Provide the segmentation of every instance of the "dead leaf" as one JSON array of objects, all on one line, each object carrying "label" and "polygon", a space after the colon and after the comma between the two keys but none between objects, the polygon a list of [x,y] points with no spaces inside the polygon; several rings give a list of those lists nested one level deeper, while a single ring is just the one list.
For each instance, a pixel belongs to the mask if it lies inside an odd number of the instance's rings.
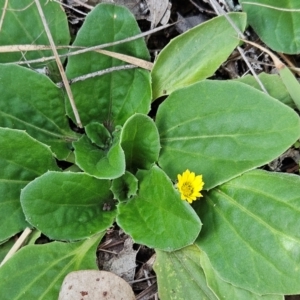
[{"label": "dead leaf", "polygon": [[118,253],[118,254],[114,256],[108,261],[103,263],[103,269],[114,273],[121,277],[127,281],[133,281],[134,279],[136,265],[135,260],[136,262],[136,257],[137,251],[133,250],[133,242],[132,240],[129,236],[125,241],[123,250]]},{"label": "dead leaf", "polygon": [[[146,0],[147,5],[150,11],[150,16],[148,20],[151,22],[151,28],[155,28],[162,19],[163,17],[166,13],[168,8],[169,2],[168,0]],[[165,25],[167,23],[166,21]]]},{"label": "dead leaf", "polygon": [[170,1],[168,4],[168,5],[167,9],[165,13],[160,21],[161,25],[166,25],[169,21],[171,14],[171,9],[172,5]]},{"label": "dead leaf", "polygon": [[178,21],[175,26],[178,32],[181,33],[185,32],[190,29],[204,22],[208,19],[204,14],[200,14],[191,16],[184,17],[179,13],[177,13],[178,18],[177,21]]}]

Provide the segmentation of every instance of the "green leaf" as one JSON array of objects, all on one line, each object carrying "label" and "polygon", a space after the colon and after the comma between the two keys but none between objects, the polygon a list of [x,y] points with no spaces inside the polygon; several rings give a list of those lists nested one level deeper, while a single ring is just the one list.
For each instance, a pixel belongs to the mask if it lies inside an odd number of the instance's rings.
[{"label": "green leaf", "polygon": [[247,14],[247,18],[249,23],[262,40],[273,50],[289,54],[295,54],[300,53],[300,38],[299,34],[300,26],[300,4],[298,0],[273,1],[271,0],[240,0],[243,9]]},{"label": "green leaf", "polygon": [[71,243],[54,242],[42,245],[33,245],[27,246],[18,251],[15,255],[0,268],[0,287],[2,300],[35,299],[43,300],[52,299],[58,299],[59,290],[64,278],[70,272],[85,269],[98,269],[96,262],[96,249],[103,234],[103,233],[81,242]]},{"label": "green leaf", "polygon": [[172,251],[184,247],[193,243],[198,235],[202,226],[201,222],[190,205],[186,202],[181,200],[178,191],[175,190],[172,183],[162,170],[155,166],[148,171],[140,170],[136,175],[139,181],[139,190],[138,195],[130,200],[126,203],[119,203],[118,207],[117,224],[138,243],[144,244],[151,248],[155,248],[167,251]]},{"label": "green leaf", "polygon": [[284,300],[284,295],[263,295],[261,296],[257,294],[251,293],[250,291],[236,287],[227,282],[223,280],[220,276],[213,268],[207,256],[203,251],[199,251],[200,260],[201,262],[201,266],[205,274],[208,286],[211,288],[218,297],[218,299],[231,299],[264,300]]},{"label": "green leaf", "polygon": [[160,148],[159,136],[157,128],[155,124],[152,119],[145,115],[141,114],[135,114],[130,118],[126,121],[121,132],[121,146],[125,153],[126,165],[126,169],[127,169],[135,173],[139,169],[150,169],[151,167],[158,159]]},{"label": "green leaf", "polygon": [[156,118],[156,122],[161,138],[161,149],[159,164],[171,179],[175,180],[177,175],[188,169],[202,176],[205,183],[204,189],[209,189],[241,174],[246,171],[262,165],[277,157],[298,139],[300,134],[299,117],[293,110],[272,98],[244,84],[230,81],[203,81],[172,93],[160,106]]},{"label": "green leaf", "polygon": [[[239,43],[236,32],[223,15],[212,19],[197,26],[183,34],[175,38],[160,52],[152,70],[152,82],[153,100],[163,95],[169,94],[175,90],[187,86],[211,76],[228,57]],[[242,13],[230,13],[229,15],[238,28],[244,31],[246,24],[246,15]]]},{"label": "green leaf", "polygon": [[[113,128],[116,125],[123,125],[127,118],[137,112],[144,113],[148,113],[150,108],[151,96],[150,75],[148,71],[139,69],[115,71],[100,77],[96,77],[72,84],[71,86],[79,113],[82,121],[84,125],[94,121],[107,124]],[[121,40],[139,34],[140,30],[133,15],[124,7],[108,4],[100,4],[93,9],[86,17],[84,24],[79,31],[75,40],[72,46],[80,46],[89,47]],[[92,52],[82,54],[70,57],[67,64],[66,73],[69,79],[94,72],[117,66],[125,65],[126,63],[99,53]],[[149,60],[149,54],[143,38],[129,42],[105,48],[108,50],[140,58],[145,60]],[[73,117],[73,113],[68,102],[67,105],[68,114]]]},{"label": "green leaf", "polygon": [[[21,191],[21,202],[24,213],[28,222],[41,231],[51,239],[68,240],[76,240],[85,238],[104,230],[112,225],[116,212],[113,206],[112,195],[110,191],[110,182],[107,180],[99,180],[82,173],[74,173],[48,172],[30,183]],[[106,208],[109,204],[113,208],[109,212]]]},{"label": "green leaf", "polygon": [[[20,1],[16,0],[12,0],[8,1],[4,0],[0,0],[0,5],[1,9],[4,13],[1,19],[3,22],[1,25],[0,45],[49,45],[49,41],[40,16],[35,3],[30,0],[24,0]],[[53,1],[39,0],[41,4],[47,23],[55,44],[57,47],[69,45],[70,37],[66,14],[60,5]],[[42,68],[46,66],[49,69],[51,78],[58,79],[58,70],[55,62],[50,63],[48,62],[30,63],[26,61],[54,55],[51,50],[43,51],[39,51],[19,51],[7,53],[0,53],[0,62],[3,63],[25,61],[24,66],[28,66],[34,68]],[[67,53],[68,49],[58,49],[58,54],[63,54]],[[16,88],[21,82],[14,78],[13,83]],[[7,7],[4,6],[6,2]]]},{"label": "green leaf", "polygon": [[268,295],[260,296],[227,283],[220,278],[219,274],[215,272],[209,263],[209,261],[204,252],[199,250],[200,249],[193,245],[170,253],[156,250],[156,259],[154,267],[157,276],[158,284],[158,292],[161,300],[171,300],[175,299],[179,300],[194,299],[201,299],[216,300],[220,299],[259,300],[284,300],[283,296],[277,295]]},{"label": "green leaf", "polygon": [[[0,243],[0,262],[4,261],[3,260],[14,245],[17,241],[18,236],[14,236],[9,239],[9,240]],[[26,237],[24,244],[23,242],[23,247],[24,245],[35,244],[36,240],[41,237],[41,232],[37,230],[32,230],[32,231],[27,238]]]},{"label": "green leaf", "polygon": [[216,188],[205,195],[205,200],[198,203],[196,209],[204,225],[200,235],[196,242],[197,246],[206,253],[212,266],[222,279],[234,285],[259,294],[298,294],[300,290],[300,270],[299,266],[300,244],[300,235],[299,231],[300,221],[300,206],[299,192],[300,180],[299,176],[286,174],[270,173],[260,170],[251,171]]},{"label": "green leaf", "polygon": [[24,229],[28,226],[23,213],[20,203],[20,190],[32,180],[41,175],[49,170],[58,170],[58,168],[49,147],[35,140],[23,131],[15,130],[7,128],[0,128],[0,201],[0,216],[1,222],[0,241],[3,241]]},{"label": "green leaf", "polygon": [[52,150],[56,155],[58,159],[63,159],[67,157],[70,152],[71,144],[70,142],[77,139],[76,134],[69,127],[67,118],[65,116],[65,111],[62,91],[47,77],[30,70],[14,65],[0,65],[0,78],[1,76],[0,87],[1,98],[0,105],[0,126],[18,129],[23,129],[34,138],[50,146]]},{"label": "green leaf", "polygon": [[36,229],[33,229],[29,236],[27,237],[26,241],[26,245],[28,245],[35,244],[38,239],[40,238],[42,233],[40,233],[42,232]]},{"label": "green leaf", "polygon": [[110,146],[112,138],[110,133],[103,124],[97,123],[98,122],[93,122],[89,124],[85,127],[85,129],[86,133],[90,140],[99,147],[103,149],[107,149]]},{"label": "green leaf", "polygon": [[1,244],[0,245],[0,261],[1,263],[9,251],[13,246],[15,242],[15,239],[13,238],[10,239]]},{"label": "green leaf", "polygon": [[[268,74],[263,72],[258,75],[258,76],[261,81],[266,89],[270,96],[277,99],[283,103],[293,108],[295,108],[295,104],[290,95],[281,78],[278,74]],[[261,89],[258,83],[252,75],[247,75],[245,76],[235,80],[246,84],[247,84],[261,91]]]},{"label": "green leaf", "polygon": [[300,85],[299,81],[295,78],[294,74],[285,66],[280,69],[279,68],[279,73],[284,84],[287,89],[297,108],[300,109],[300,94],[299,96],[300,90]]},{"label": "green leaf", "polygon": [[113,179],[119,177],[125,173],[125,156],[118,137],[115,138],[112,145],[109,150],[104,150],[98,147],[89,140],[86,136],[82,136],[78,141],[73,143],[75,151],[75,155],[76,163],[79,167],[87,173],[95,177],[102,179]]},{"label": "green leaf", "polygon": [[138,186],[138,181],[136,177],[131,173],[126,171],[124,175],[120,177],[113,180],[112,182],[111,191],[113,192],[114,198],[120,201],[126,201],[137,194]]},{"label": "green leaf", "polygon": [[193,299],[214,300],[218,300],[218,299],[206,284],[206,279],[203,271],[200,265],[199,249],[193,245],[177,251],[168,253],[162,251],[156,250],[156,258],[154,268],[157,276],[158,284],[158,292],[161,300],[182,300]]}]

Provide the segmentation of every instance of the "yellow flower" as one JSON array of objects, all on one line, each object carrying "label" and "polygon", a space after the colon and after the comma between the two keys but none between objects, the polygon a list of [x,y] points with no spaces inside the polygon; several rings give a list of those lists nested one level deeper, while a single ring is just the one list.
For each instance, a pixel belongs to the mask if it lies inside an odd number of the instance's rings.
[{"label": "yellow flower", "polygon": [[188,201],[190,203],[195,200],[198,198],[196,197],[202,197],[202,194],[199,192],[202,190],[204,183],[202,179],[202,175],[195,176],[195,172],[191,172],[187,169],[182,175],[179,174],[177,175],[178,179],[177,187],[179,191],[181,194],[181,199],[184,200]]}]

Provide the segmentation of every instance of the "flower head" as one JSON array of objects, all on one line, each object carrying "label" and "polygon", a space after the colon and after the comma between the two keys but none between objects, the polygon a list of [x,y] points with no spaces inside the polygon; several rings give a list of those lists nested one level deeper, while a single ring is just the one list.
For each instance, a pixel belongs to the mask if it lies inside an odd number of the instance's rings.
[{"label": "flower head", "polygon": [[191,172],[187,169],[182,175],[179,174],[177,175],[178,179],[177,187],[181,195],[181,199],[184,200],[188,201],[190,203],[195,200],[198,198],[196,197],[202,197],[202,194],[199,192],[202,190],[204,183],[202,179],[202,175],[195,176],[195,172]]}]

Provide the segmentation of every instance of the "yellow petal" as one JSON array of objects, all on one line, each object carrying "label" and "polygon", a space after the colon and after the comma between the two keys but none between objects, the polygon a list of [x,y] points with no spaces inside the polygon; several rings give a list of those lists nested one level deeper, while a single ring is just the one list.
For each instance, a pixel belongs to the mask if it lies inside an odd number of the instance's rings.
[{"label": "yellow petal", "polygon": [[189,176],[189,181],[194,181],[195,179],[195,173],[193,172],[191,172]]},{"label": "yellow petal", "polygon": [[183,181],[187,181],[190,173],[191,172],[187,169],[183,174],[182,179]]}]

